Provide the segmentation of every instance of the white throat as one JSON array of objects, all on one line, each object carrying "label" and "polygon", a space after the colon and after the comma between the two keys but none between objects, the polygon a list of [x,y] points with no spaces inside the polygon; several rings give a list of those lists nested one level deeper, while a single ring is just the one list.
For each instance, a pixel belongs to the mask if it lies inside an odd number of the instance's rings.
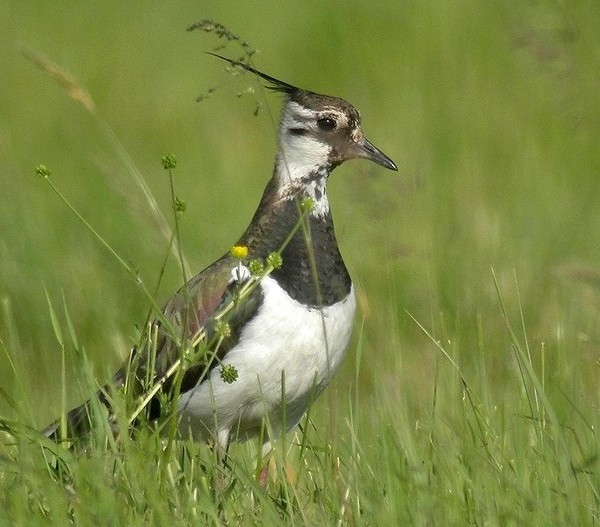
[{"label": "white throat", "polygon": [[[289,102],[284,111],[282,118],[280,130],[279,149],[277,156],[275,169],[279,183],[280,195],[285,196],[295,194],[299,188],[315,202],[315,207],[311,213],[316,216],[323,216],[329,212],[329,204],[326,193],[326,184],[329,173],[329,159],[331,147],[314,136],[307,127],[307,122],[314,120],[313,112],[302,107],[294,102]],[[293,129],[304,129],[307,133],[299,134],[289,133]]]},{"label": "white throat", "polygon": [[298,195],[298,190],[302,188],[302,193],[311,198],[314,203],[314,207],[310,213],[314,216],[323,218],[329,212],[329,203],[326,191],[326,187],[327,179],[329,175],[327,170],[321,166],[316,164],[308,165],[306,163],[290,162],[287,157],[280,152],[276,159],[276,176],[279,182],[279,195],[287,199],[292,199]]}]

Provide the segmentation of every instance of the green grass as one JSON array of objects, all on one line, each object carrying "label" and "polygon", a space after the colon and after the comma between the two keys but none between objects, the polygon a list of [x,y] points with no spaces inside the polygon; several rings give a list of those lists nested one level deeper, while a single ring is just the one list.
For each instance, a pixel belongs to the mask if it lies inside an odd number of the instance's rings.
[{"label": "green grass", "polygon": [[[223,523],[249,525],[597,525],[600,521],[598,461],[600,328],[600,177],[600,100],[599,83],[600,11],[594,2],[478,3],[474,2],[398,2],[392,5],[345,2],[268,3],[252,8],[237,3],[199,6],[150,4],[60,6],[42,2],[0,2],[0,187],[0,413],[6,433],[0,447],[0,525],[198,525]],[[205,16],[224,23],[261,51],[254,61],[260,69],[303,87],[344,97],[361,109],[365,133],[401,168],[398,176],[357,160],[335,171],[329,186],[340,246],[358,287],[360,313],[350,353],[336,381],[315,404],[303,429],[277,445],[267,489],[256,486],[256,443],[233,446],[229,465],[219,466],[207,446],[177,442],[171,451],[148,429],[135,438],[109,441],[99,431],[86,455],[74,455],[58,446],[62,478],[49,468],[53,457],[36,432],[88,392],[90,378],[108,379],[136,340],[151,303],[136,281],[33,171],[42,162],[52,170],[52,182],[153,292],[170,242],[130,174],[141,173],[163,214],[170,219],[169,180],[159,161],[166,152],[176,153],[175,189],[188,205],[179,225],[182,248],[193,272],[201,269],[229,248],[249,221],[270,173],[276,144],[274,126],[268,111],[253,115],[258,100],[277,117],[278,97],[262,95],[249,78],[231,79],[219,62],[201,53],[217,45],[215,37],[184,29]],[[95,102],[93,114],[22,54],[23,47],[45,57],[73,75]],[[161,305],[182,282],[177,256],[169,257],[155,302]],[[198,105],[193,99],[218,84],[218,91]],[[63,351],[68,390],[63,395]],[[236,97],[251,84],[257,93]]]}]

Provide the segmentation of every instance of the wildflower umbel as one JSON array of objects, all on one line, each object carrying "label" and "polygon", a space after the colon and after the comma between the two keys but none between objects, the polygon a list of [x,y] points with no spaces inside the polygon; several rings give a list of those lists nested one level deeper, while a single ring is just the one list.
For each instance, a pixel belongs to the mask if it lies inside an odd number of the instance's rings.
[{"label": "wildflower umbel", "polygon": [[36,174],[41,178],[47,178],[49,177],[51,172],[50,171],[45,165],[39,164],[35,169]]},{"label": "wildflower umbel", "polygon": [[231,336],[231,329],[230,324],[222,320],[219,320],[216,325],[215,330],[218,335],[223,338],[226,338]]},{"label": "wildflower umbel", "polygon": [[187,207],[186,203],[183,199],[179,197],[175,197],[173,205],[175,211],[179,213],[184,213]]},{"label": "wildflower umbel", "polygon": [[277,269],[281,268],[283,264],[283,260],[281,254],[277,252],[273,252],[268,255],[266,262],[268,266],[272,267],[273,269]]},{"label": "wildflower umbel", "polygon": [[253,276],[260,276],[264,271],[264,266],[263,262],[259,259],[252,259],[248,264],[248,268]]},{"label": "wildflower umbel", "polygon": [[310,197],[307,197],[302,200],[300,205],[301,211],[305,214],[306,214],[312,211],[312,210],[315,206],[315,200]]},{"label": "wildflower umbel", "polygon": [[221,366],[220,373],[221,378],[226,384],[231,384],[237,380],[238,376],[238,372],[236,368],[231,364],[225,364]]},{"label": "wildflower umbel", "polygon": [[167,170],[176,168],[177,164],[177,161],[175,155],[171,153],[164,155],[161,160],[163,167],[163,168]]}]

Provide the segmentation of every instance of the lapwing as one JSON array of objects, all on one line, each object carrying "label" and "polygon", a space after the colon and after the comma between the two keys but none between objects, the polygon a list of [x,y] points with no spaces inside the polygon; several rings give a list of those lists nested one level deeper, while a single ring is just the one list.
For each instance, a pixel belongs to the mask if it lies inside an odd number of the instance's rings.
[{"label": "lapwing", "polygon": [[[362,158],[397,172],[396,164],[363,135],[360,113],[346,100],[301,89],[265,74],[247,64],[218,57],[261,78],[270,89],[283,95],[284,102],[274,169],[253,218],[233,249],[188,281],[165,306],[151,329],[153,344],[133,351],[129,361],[113,378],[113,386],[127,384],[143,400],[149,401],[147,415],[152,419],[158,418],[165,400],[177,405],[180,434],[199,440],[213,440],[225,450],[231,441],[262,437],[267,451],[271,440],[297,425],[313,400],[325,389],[340,366],[350,341],[356,307],[354,287],[338,246],[327,191],[328,178],[334,169],[347,160]],[[67,431],[60,433],[56,424],[47,429],[47,436],[71,438],[90,428],[90,402],[67,413]],[[110,403],[105,391],[99,393],[100,400],[109,407]]]}]

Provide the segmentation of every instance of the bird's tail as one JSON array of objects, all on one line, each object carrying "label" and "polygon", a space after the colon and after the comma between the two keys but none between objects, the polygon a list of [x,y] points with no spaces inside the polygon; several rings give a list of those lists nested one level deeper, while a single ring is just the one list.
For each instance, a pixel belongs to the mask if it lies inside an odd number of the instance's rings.
[{"label": "bird's tail", "polygon": [[116,428],[112,403],[112,399],[110,395],[115,389],[124,385],[126,377],[126,368],[121,368],[113,378],[111,382],[98,391],[94,396],[81,405],[71,410],[62,418],[47,426],[42,432],[47,437],[55,441],[59,441],[65,439],[72,440],[84,437],[89,435],[94,427],[100,423],[99,415],[103,412],[108,412],[109,426],[116,433]]},{"label": "bird's tail", "polygon": [[42,432],[45,436],[55,441],[58,441],[65,438],[72,439],[85,436],[90,433],[92,426],[92,416],[91,401],[88,401],[83,404],[69,411],[65,416],[64,423],[66,426],[66,431],[61,430],[61,426],[64,426],[62,418],[56,421],[45,428]]}]

